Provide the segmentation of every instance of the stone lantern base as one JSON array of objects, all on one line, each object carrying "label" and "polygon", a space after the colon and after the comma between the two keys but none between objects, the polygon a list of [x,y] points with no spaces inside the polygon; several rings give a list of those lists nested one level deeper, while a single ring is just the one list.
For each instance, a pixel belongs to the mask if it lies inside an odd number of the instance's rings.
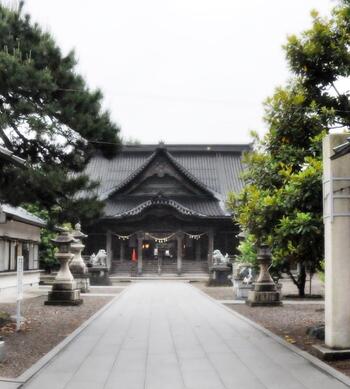
[{"label": "stone lantern base", "polygon": [[80,293],[88,293],[90,290],[90,281],[89,277],[88,270],[85,266],[85,268],[70,265],[70,269],[76,283],[76,287],[82,292]]},{"label": "stone lantern base", "polygon": [[84,302],[80,297],[80,291],[77,287],[75,281],[70,283],[54,283],[52,287],[52,291],[48,293],[48,300],[43,304],[48,305],[58,305],[73,306],[80,305]]},{"label": "stone lantern base", "polygon": [[254,290],[250,290],[248,293],[248,299],[246,300],[246,304],[253,307],[256,306],[281,306],[282,304],[281,297],[281,293],[276,290],[276,285],[273,283],[258,283],[258,282],[254,284]]}]

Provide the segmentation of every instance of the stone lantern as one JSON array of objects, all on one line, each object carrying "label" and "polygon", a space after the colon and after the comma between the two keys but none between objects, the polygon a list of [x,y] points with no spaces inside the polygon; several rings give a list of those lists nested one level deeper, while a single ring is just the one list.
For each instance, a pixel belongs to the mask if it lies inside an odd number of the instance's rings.
[{"label": "stone lantern", "polygon": [[269,267],[271,264],[271,251],[267,244],[261,244],[258,250],[257,257],[259,262],[260,270],[259,276],[254,284],[253,290],[249,291],[248,296],[246,303],[251,306],[278,306],[282,305],[280,293],[277,289],[275,284],[269,272]]},{"label": "stone lantern", "polygon": [[55,253],[55,258],[60,262],[60,269],[54,281],[51,292],[49,292],[47,301],[45,301],[45,305],[80,305],[83,301],[80,297],[80,290],[76,288],[76,283],[69,268],[69,261],[73,258],[73,254],[71,252],[71,245],[75,240],[68,231],[65,230],[60,233],[56,239],[50,239],[58,248],[58,252]]},{"label": "stone lantern", "polygon": [[81,241],[88,236],[82,232],[80,223],[77,223],[74,230],[72,231],[72,235],[75,240],[71,245],[71,251],[74,256],[72,260],[69,264],[70,269],[77,284],[77,288],[84,293],[89,292],[89,287],[90,285],[87,267],[81,255],[82,251],[85,246]]}]

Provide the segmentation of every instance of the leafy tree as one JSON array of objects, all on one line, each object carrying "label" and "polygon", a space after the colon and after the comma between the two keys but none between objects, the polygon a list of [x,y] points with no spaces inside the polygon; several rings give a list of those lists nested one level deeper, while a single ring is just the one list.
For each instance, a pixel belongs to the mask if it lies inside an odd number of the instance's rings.
[{"label": "leafy tree", "polygon": [[16,204],[23,202],[38,202],[53,215],[59,209],[58,218],[64,220],[87,219],[99,213],[102,206],[92,194],[88,199],[75,196],[77,192],[91,192],[97,184],[89,181],[88,177],[77,173],[82,172],[92,153],[99,149],[106,157],[114,156],[120,142],[118,135],[119,129],[110,119],[108,112],[102,110],[102,93],[98,90],[90,91],[84,80],[75,70],[76,60],[73,51],[64,56],[51,36],[31,21],[30,17],[22,13],[22,2],[18,10],[11,10],[0,4],[0,140],[5,147],[27,161],[27,168],[25,169],[6,164],[1,165],[0,184],[0,200]]},{"label": "leafy tree", "polygon": [[244,263],[248,263],[254,266],[255,267],[257,267],[257,255],[254,235],[250,234],[245,237],[245,239],[240,242],[237,248],[238,252],[238,255],[236,255],[236,258],[239,262]]},{"label": "leafy tree", "polygon": [[[322,174],[321,141],[325,133],[332,128],[341,128],[348,129],[350,121],[349,92],[340,92],[341,80],[350,74],[350,0],[343,0],[334,9],[330,19],[322,18],[313,10],[313,26],[299,36],[290,36],[285,47],[288,62],[293,76],[286,86],[277,88],[273,96],[265,102],[265,120],[268,126],[268,132],[262,140],[255,137],[255,150],[245,157],[247,169],[244,175],[246,186],[238,196],[231,195],[229,202],[236,219],[242,228],[254,236],[258,243],[268,242],[272,249],[274,263],[289,274],[297,287],[301,296],[305,294],[306,269],[312,273],[319,269],[323,254],[322,189]],[[294,263],[300,264],[298,276],[294,277],[291,268]]]}]

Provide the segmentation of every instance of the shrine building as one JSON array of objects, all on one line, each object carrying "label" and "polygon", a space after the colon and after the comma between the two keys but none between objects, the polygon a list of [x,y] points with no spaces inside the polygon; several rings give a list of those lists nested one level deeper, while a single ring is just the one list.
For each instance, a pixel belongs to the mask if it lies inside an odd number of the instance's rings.
[{"label": "shrine building", "polygon": [[86,244],[85,254],[90,255],[106,248],[108,265],[112,273],[136,275],[157,273],[162,274],[183,274],[194,271],[207,272],[212,262],[213,251],[217,249],[224,254],[234,255],[236,251],[238,231],[232,220],[232,216],[226,205],[228,192],[239,192],[243,185],[241,174],[243,169],[242,160],[242,153],[250,149],[250,145],[160,145],[125,145],[114,159],[107,159],[100,155],[94,156],[88,164],[86,172],[92,179],[100,182],[97,192],[98,197],[105,203],[104,216],[87,228],[88,238]]}]

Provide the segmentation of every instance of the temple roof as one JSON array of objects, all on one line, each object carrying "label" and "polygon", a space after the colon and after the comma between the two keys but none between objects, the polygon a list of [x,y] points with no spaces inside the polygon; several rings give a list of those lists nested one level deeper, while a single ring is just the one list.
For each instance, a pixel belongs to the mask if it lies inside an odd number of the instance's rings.
[{"label": "temple roof", "polygon": [[46,222],[44,220],[33,214],[21,207],[15,207],[11,205],[7,204],[0,204],[0,212],[4,212],[6,215],[15,220],[40,227],[44,227],[46,226]]},{"label": "temple roof", "polygon": [[105,216],[110,217],[121,217],[135,214],[153,205],[155,196],[135,196],[125,194],[125,189],[140,178],[149,167],[160,157],[166,160],[176,171],[180,175],[194,187],[198,189],[199,193],[186,196],[163,196],[164,204],[168,201],[167,205],[175,208],[180,212],[191,214],[200,217],[215,217],[229,216],[229,212],[225,208],[225,202],[229,192],[238,192],[244,187],[240,176],[243,169],[242,160],[242,153],[250,149],[250,145],[164,145],[141,145],[123,146],[119,154],[112,159],[107,159],[100,155],[93,156],[85,170],[91,179],[101,182],[96,193],[100,199],[105,201]]}]

